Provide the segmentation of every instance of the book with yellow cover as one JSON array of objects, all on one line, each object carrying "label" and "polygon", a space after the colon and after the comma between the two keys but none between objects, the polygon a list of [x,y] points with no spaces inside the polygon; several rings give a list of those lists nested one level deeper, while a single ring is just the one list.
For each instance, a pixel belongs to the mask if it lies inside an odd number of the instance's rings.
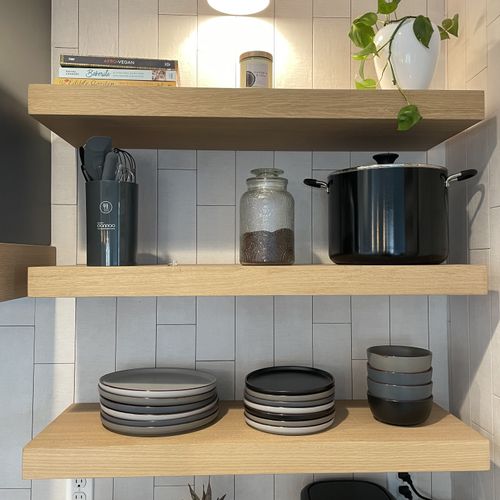
[{"label": "book with yellow cover", "polygon": [[61,85],[99,86],[131,86],[154,87],[176,87],[176,81],[152,81],[130,80],[105,80],[95,79],[73,78],[56,77],[53,81],[54,84]]}]

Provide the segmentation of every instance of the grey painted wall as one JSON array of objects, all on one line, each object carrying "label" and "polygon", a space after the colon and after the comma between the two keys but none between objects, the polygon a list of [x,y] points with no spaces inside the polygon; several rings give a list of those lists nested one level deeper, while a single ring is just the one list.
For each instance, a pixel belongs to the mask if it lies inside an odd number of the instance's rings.
[{"label": "grey painted wall", "polygon": [[0,209],[0,241],[5,242],[44,244],[50,244],[50,134],[27,115],[27,89],[29,83],[48,83],[50,80],[51,0],[2,0],[0,8]]}]

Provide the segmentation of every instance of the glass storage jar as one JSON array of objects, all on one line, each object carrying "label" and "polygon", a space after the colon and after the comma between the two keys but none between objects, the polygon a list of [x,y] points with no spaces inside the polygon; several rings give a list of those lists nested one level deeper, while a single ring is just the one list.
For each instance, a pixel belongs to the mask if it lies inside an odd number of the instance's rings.
[{"label": "glass storage jar", "polygon": [[285,172],[279,169],[269,168],[260,168],[250,171],[255,176],[247,179],[248,190],[243,195],[240,202],[240,263],[246,265],[285,265],[294,263],[294,199],[287,189],[288,180],[279,176]]}]

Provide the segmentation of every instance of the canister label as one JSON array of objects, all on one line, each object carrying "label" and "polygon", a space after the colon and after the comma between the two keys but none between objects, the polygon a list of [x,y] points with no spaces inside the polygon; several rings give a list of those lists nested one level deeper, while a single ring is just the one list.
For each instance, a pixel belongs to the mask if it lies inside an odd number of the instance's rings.
[{"label": "canister label", "polygon": [[245,79],[246,87],[267,88],[271,87],[270,81],[269,66],[270,65],[264,62],[252,61],[246,61]]}]

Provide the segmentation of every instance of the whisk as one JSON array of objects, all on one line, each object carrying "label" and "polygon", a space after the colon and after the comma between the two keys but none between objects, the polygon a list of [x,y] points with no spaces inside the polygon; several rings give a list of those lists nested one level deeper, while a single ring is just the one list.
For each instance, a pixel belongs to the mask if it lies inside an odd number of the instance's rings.
[{"label": "whisk", "polygon": [[132,155],[128,152],[124,150],[118,148],[114,148],[114,152],[118,155],[118,166],[116,172],[115,180],[121,182],[127,182],[136,183],[136,164],[135,160]]}]

